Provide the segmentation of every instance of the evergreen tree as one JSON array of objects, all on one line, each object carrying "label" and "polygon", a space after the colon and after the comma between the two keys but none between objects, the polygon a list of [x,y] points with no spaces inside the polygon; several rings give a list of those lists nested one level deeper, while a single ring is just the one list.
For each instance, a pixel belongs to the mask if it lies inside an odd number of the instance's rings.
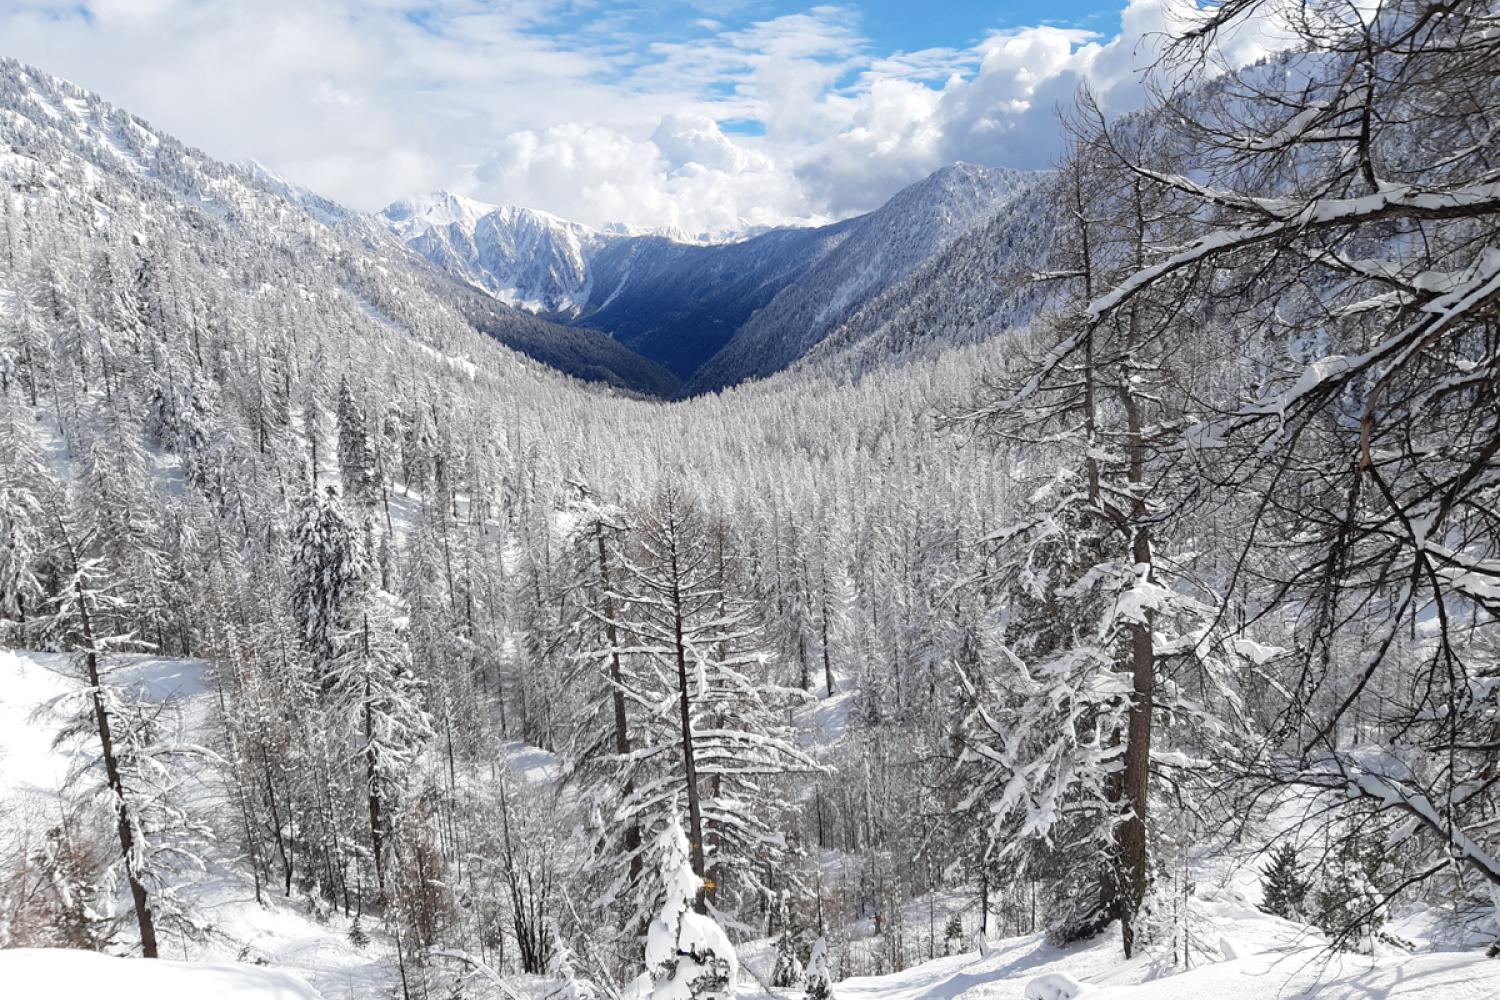
[{"label": "evergreen tree", "polygon": [[337,456],[344,496],[359,509],[368,512],[374,507],[379,495],[374,455],[365,413],[356,400],[347,377],[343,376],[340,381],[335,416],[337,431]]},{"label": "evergreen tree", "polygon": [[326,678],[328,698],[356,736],[363,764],[370,844],[378,893],[385,894],[385,846],[389,830],[396,825],[409,790],[415,784],[421,752],[433,737],[430,719],[422,703],[421,688],[411,670],[410,651],[398,629],[392,598],[367,584],[349,610],[347,624],[337,638],[340,651]]},{"label": "evergreen tree", "polygon": [[776,947],[776,962],[772,972],[771,985],[778,988],[801,988],[805,983],[805,970],[797,954],[796,937],[789,925],[783,923],[783,927],[777,938]]},{"label": "evergreen tree", "polygon": [[1387,920],[1389,899],[1380,885],[1383,853],[1378,844],[1357,833],[1346,833],[1334,844],[1330,857],[1313,871],[1308,891],[1311,922],[1328,934],[1335,950],[1372,954],[1376,937]]},{"label": "evergreen tree", "polygon": [[653,880],[658,900],[657,913],[649,925],[645,948],[650,1000],[704,1000],[732,995],[739,965],[733,948],[724,932],[712,918],[697,909],[704,882],[693,868],[687,838],[674,812],[653,843]]},{"label": "evergreen tree", "polygon": [[835,996],[827,965],[827,944],[824,937],[819,936],[812,947],[806,970],[806,985],[805,1000],[834,1000]]},{"label": "evergreen tree", "polygon": [[345,514],[335,487],[329,486],[322,493],[310,492],[303,499],[289,550],[292,610],[301,628],[301,640],[320,677],[330,668],[338,652],[338,637],[353,603],[366,585],[367,563],[360,532]]},{"label": "evergreen tree", "polygon": [[[730,590],[728,554],[722,533],[680,485],[665,485],[636,518],[639,529],[622,569],[616,625],[634,665],[622,678],[627,700],[640,708],[640,749],[617,758],[613,822],[622,835],[634,825],[643,832],[661,829],[670,802],[680,795],[686,798],[692,869],[705,880],[706,894],[697,904],[702,913],[710,899],[762,899],[761,872],[787,855],[787,844],[776,828],[786,805],[770,781],[793,771],[817,771],[817,764],[795,744],[777,709],[798,694],[765,681],[768,656],[760,647],[762,633],[749,607]],[[606,839],[606,855],[627,862],[630,854],[613,850],[613,835]]]},{"label": "evergreen tree", "polygon": [[5,636],[7,622],[11,623],[21,646],[26,645],[25,623],[41,614],[43,594],[40,575],[47,542],[44,519],[43,494],[54,487],[43,466],[31,419],[19,401],[0,393],[0,439],[8,443],[0,453],[0,637]]},{"label": "evergreen tree", "polygon": [[1263,870],[1261,884],[1263,895],[1262,910],[1290,920],[1306,920],[1305,903],[1310,885],[1304,876],[1297,849],[1292,843],[1284,842],[1272,852],[1269,862]]},{"label": "evergreen tree", "polygon": [[960,953],[963,949],[962,939],[963,935],[962,924],[960,916],[954,913],[948,920],[944,929],[944,956],[950,956]]}]

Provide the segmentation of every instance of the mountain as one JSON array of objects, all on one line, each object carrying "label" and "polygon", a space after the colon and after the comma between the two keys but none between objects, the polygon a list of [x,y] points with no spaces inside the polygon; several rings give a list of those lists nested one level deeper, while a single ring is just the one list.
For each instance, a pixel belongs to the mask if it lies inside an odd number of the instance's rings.
[{"label": "mountain", "polygon": [[997,213],[1036,183],[1041,174],[956,163],[897,193],[883,208],[845,224],[845,237],[810,264],[806,271],[750,318],[688,384],[688,393],[709,391],[774,373],[794,363],[861,307],[911,274],[945,247]]},{"label": "mountain", "polygon": [[968,231],[901,280],[851,314],[795,362],[792,371],[845,375],[857,374],[907,358],[929,354],[954,345],[978,343],[1025,324],[1043,301],[1044,289],[1031,279],[1036,272],[1046,270],[1059,200],[1052,177],[1044,177],[1029,184],[988,221]]},{"label": "mountain", "polygon": [[594,297],[574,322],[609,333],[647,358],[658,361],[686,380],[708,363],[749,319],[848,237],[849,223],[816,229],[780,229],[742,242],[709,246],[687,245],[656,236],[614,241],[600,248],[592,261]]},{"label": "mountain", "polygon": [[714,243],[671,230],[649,231],[616,226],[598,230],[530,209],[490,205],[440,191],[420,199],[398,202],[381,211],[379,219],[412,249],[454,277],[507,303],[579,329],[601,332],[683,378],[691,376],[761,307],[842,236],[843,227],[774,230],[741,241]]},{"label": "mountain", "polygon": [[[217,162],[88,92],[11,60],[0,59],[0,164],[0,181],[14,191],[58,192],[72,225],[84,225],[81,214],[88,203],[116,206],[109,211],[118,220],[142,211],[141,231],[166,218],[189,228],[199,243],[212,243],[236,261],[257,261],[267,256],[294,261],[309,283],[327,282],[381,323],[403,325],[418,339],[423,334],[397,317],[409,312],[433,328],[442,316],[567,374],[648,395],[671,394],[679,380],[612,338],[595,331],[558,325],[475,292],[403,245],[383,224],[289,183],[256,164],[244,169]],[[155,256],[183,258],[191,252],[164,239]]]},{"label": "mountain", "polygon": [[584,257],[584,243],[598,237],[592,230],[534,210],[488,205],[448,193],[439,193],[422,200],[395,203],[381,212],[381,218],[413,249],[442,268],[511,305],[516,305],[535,313],[567,317],[576,316],[588,299],[589,280]]},{"label": "mountain", "polygon": [[776,229],[731,242],[707,243],[669,235],[593,229],[533,210],[491,206],[445,192],[387,207],[379,218],[407,245],[455,277],[502,300],[576,328],[598,330],[689,382],[689,392],[707,391],[772,373],[792,363],[867,301],[894,285],[957,237],[995,213],[1034,181],[1033,174],[957,163],[900,192],[883,208],[861,217],[821,227]]}]

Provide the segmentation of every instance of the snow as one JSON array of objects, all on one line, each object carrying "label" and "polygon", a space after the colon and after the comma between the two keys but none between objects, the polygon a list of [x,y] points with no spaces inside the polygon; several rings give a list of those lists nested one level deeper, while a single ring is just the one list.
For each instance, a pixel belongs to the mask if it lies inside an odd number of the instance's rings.
[{"label": "snow", "polygon": [[1286,654],[1287,650],[1281,647],[1262,644],[1248,638],[1241,637],[1234,640],[1232,644],[1234,651],[1247,659],[1256,666],[1263,666],[1281,656]]},{"label": "snow", "polygon": [[0,949],[0,982],[4,982],[6,995],[13,997],[100,998],[115,1000],[236,1000],[241,997],[256,1000],[321,1000],[321,995],[299,976],[285,971],[244,964],[198,964],[173,961],[117,958],[91,952],[50,949]]},{"label": "snow", "polygon": [[[1298,941],[1294,934],[1277,945],[1265,939],[1235,959],[1209,960],[1183,972],[1162,956],[1149,954],[1125,962],[1114,936],[1071,948],[1056,948],[1035,935],[997,942],[987,958],[972,954],[940,959],[886,976],[852,978],[834,985],[838,1000],[1060,1000],[1081,996],[1093,1000],[1277,1000],[1314,995],[1322,1000],[1386,1000],[1429,998],[1448,1000],[1491,1000],[1500,993],[1500,964],[1478,952],[1378,957],[1330,955],[1318,942]],[[1257,922],[1263,933],[1284,933],[1291,925],[1267,917]]]},{"label": "snow", "polygon": [[[0,800],[17,806],[21,799],[52,796],[62,787],[69,767],[69,758],[51,747],[55,729],[35,717],[41,706],[77,687],[62,674],[67,658],[59,655],[38,654],[25,657],[9,650],[0,650]],[[1,826],[10,815],[12,810],[4,810],[0,817]]]},{"label": "snow", "polygon": [[557,784],[563,775],[563,765],[561,759],[554,753],[516,740],[505,744],[504,753],[513,774],[528,784]]},{"label": "snow", "polygon": [[1082,983],[1065,973],[1049,973],[1032,980],[1025,988],[1025,1000],[1071,1000],[1091,991],[1092,987]]}]

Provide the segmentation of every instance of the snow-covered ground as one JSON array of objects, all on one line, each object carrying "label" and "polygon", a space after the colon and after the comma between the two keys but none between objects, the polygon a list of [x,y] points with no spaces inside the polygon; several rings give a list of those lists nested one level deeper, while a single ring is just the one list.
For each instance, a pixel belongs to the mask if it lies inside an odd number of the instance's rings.
[{"label": "snow-covered ground", "polygon": [[319,1000],[319,993],[300,977],[291,972],[245,964],[189,963],[125,959],[89,952],[54,949],[0,949],[0,990],[7,996],[21,998],[97,998],[107,1000]]},{"label": "snow-covered ground", "polygon": [[[1378,957],[1330,956],[1316,931],[1263,914],[1253,905],[1254,879],[1242,872],[1201,891],[1191,907],[1191,968],[1175,965],[1162,953],[1124,961],[1115,935],[1070,948],[1056,948],[1036,934],[994,942],[985,956],[973,952],[927,962],[895,974],[847,979],[834,987],[839,1000],[1046,1000],[1078,994],[1094,1000],[1277,1000],[1281,998],[1483,1000],[1500,997],[1500,963],[1477,950],[1407,954],[1390,949]],[[211,997],[350,1000],[390,996],[395,982],[381,941],[357,948],[348,939],[349,923],[341,914],[313,914],[306,904],[267,892],[258,904],[251,883],[225,847],[209,858],[209,870],[190,892],[196,915],[208,933],[205,941],[170,941],[163,953],[190,963],[114,958],[83,952],[20,949],[0,952],[0,997],[109,997],[113,1000],[198,1000]],[[64,656],[0,651],[0,833],[48,806],[77,762],[52,743],[60,720],[51,704],[80,685]],[[201,740],[216,695],[206,663],[137,657],[122,661],[110,681],[144,687],[181,722],[184,738]],[[544,752],[517,744],[507,748],[512,768],[531,781],[555,780],[558,762]],[[848,698],[843,692],[814,709],[824,741],[835,738]],[[765,965],[768,941],[743,947],[746,965]],[[210,773],[196,793],[210,810],[219,795]],[[748,975],[741,983],[743,1000],[762,1000]],[[1401,926],[1402,935],[1425,941],[1414,926]],[[962,901],[943,899],[944,916]],[[926,901],[909,904],[925,912]]]},{"label": "snow-covered ground", "polygon": [[[1277,931],[1274,920],[1236,922],[1241,935],[1227,951],[1240,957],[1207,962],[1187,970],[1177,969],[1150,955],[1126,962],[1114,937],[1060,950],[1034,935],[997,942],[985,958],[972,953],[933,961],[894,974],[845,980],[834,987],[839,1000],[1062,1000],[1073,994],[1095,1000],[1284,1000],[1295,997],[1316,997],[1325,1000],[1386,1000],[1392,998],[1435,1000],[1488,1000],[1500,996],[1500,961],[1486,959],[1481,952],[1394,956],[1375,959],[1358,956],[1332,957],[1318,946]],[[1055,994],[1040,987],[1074,983],[1079,986]],[[1252,928],[1267,936],[1251,937]]]}]

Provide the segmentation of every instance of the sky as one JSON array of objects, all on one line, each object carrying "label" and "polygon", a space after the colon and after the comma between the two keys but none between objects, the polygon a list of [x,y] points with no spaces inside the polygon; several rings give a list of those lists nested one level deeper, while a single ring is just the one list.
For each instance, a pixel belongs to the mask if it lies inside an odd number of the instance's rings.
[{"label": "sky", "polygon": [[1004,4],[951,0],[855,0],[818,4],[770,0],[0,0],[0,52],[77,82],[219,159],[258,162],[289,180],[357,209],[374,211],[395,200],[443,189],[490,202],[537,208],[592,225],[674,226],[693,233],[845,217],[875,208],[900,188],[956,160],[1031,169],[1051,165],[1060,147],[1055,111],[1086,81],[1110,113],[1129,112],[1143,101],[1140,70],[1152,61],[1170,0],[1023,0]]}]

